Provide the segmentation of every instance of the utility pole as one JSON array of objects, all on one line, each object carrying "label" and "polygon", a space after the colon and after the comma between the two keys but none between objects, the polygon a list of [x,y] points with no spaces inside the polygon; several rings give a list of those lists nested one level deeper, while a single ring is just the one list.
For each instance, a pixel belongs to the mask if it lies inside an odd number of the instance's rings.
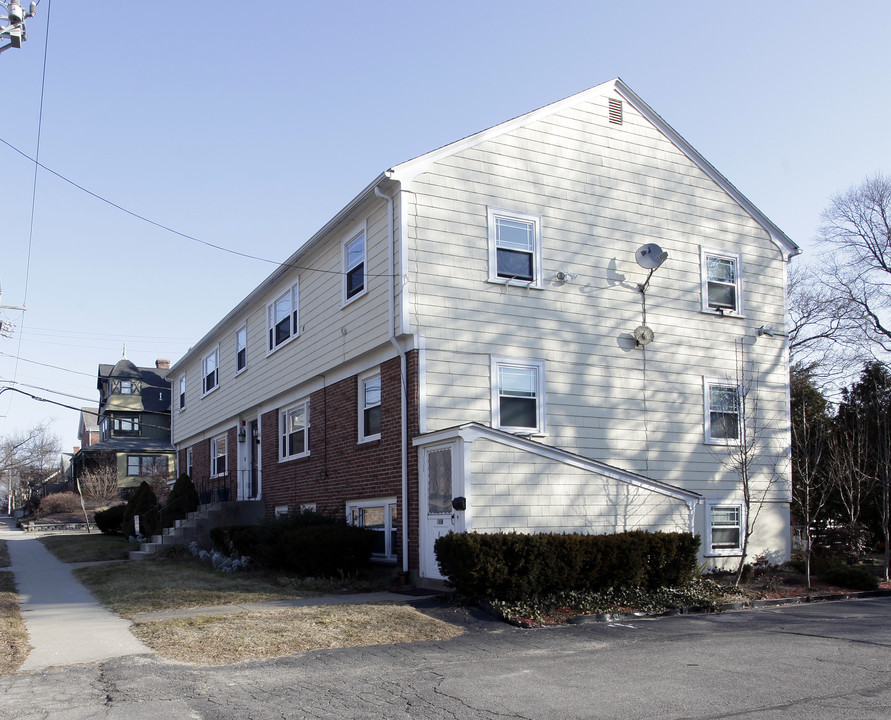
[{"label": "utility pole", "polygon": [[[8,337],[12,334],[13,325],[3,320],[1,312],[0,315],[0,337]],[[26,305],[18,306],[6,305],[0,304],[0,311],[5,309],[9,310],[26,311]],[[0,290],[0,301],[2,301],[2,290]]]},{"label": "utility pole", "polygon": [[9,40],[8,44],[0,46],[0,53],[11,48],[21,48],[22,44],[27,38],[25,20],[35,16],[37,3],[31,1],[28,13],[24,12],[19,0],[0,0],[0,4],[6,12],[6,16],[0,16],[0,23],[5,22],[0,28],[0,40]]}]

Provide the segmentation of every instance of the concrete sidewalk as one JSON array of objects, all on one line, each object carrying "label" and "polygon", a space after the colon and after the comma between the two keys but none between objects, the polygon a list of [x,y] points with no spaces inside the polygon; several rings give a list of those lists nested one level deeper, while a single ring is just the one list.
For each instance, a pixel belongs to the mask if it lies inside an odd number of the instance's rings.
[{"label": "concrete sidewalk", "polygon": [[19,671],[39,670],[50,667],[97,662],[128,655],[151,653],[150,649],[132,635],[129,629],[133,624],[104,609],[88,591],[75,579],[69,566],[55,558],[34,536],[16,529],[13,519],[0,516],[0,539],[7,541],[22,614],[32,649]]}]

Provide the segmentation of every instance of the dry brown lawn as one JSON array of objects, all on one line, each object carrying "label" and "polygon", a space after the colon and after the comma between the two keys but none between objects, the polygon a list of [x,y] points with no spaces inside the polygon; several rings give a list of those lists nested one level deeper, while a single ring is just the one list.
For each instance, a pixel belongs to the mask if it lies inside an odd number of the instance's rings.
[{"label": "dry brown lawn", "polygon": [[[13,573],[9,571],[0,571],[0,676],[9,675],[16,671],[26,658],[30,649],[27,632],[20,613]],[[0,541],[0,567],[8,567],[10,563],[5,541]]]},{"label": "dry brown lawn", "polygon": [[312,650],[449,639],[461,634],[463,629],[424,615],[413,608],[401,605],[336,605],[281,609],[265,612],[210,615],[172,620],[137,623],[133,628],[134,634],[162,657],[202,665],[224,665],[247,660],[277,657]]}]

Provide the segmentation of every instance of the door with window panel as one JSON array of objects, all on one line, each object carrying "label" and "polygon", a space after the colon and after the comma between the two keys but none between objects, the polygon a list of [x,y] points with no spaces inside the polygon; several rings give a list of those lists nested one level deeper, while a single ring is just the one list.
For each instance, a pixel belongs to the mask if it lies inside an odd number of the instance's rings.
[{"label": "door with window panel", "polygon": [[425,448],[422,455],[421,497],[422,503],[421,521],[423,526],[421,530],[422,541],[420,574],[424,577],[442,579],[434,549],[435,540],[453,530],[458,531],[463,528],[456,527],[456,515],[453,510],[452,500],[455,496],[457,455],[457,445],[453,444]]}]

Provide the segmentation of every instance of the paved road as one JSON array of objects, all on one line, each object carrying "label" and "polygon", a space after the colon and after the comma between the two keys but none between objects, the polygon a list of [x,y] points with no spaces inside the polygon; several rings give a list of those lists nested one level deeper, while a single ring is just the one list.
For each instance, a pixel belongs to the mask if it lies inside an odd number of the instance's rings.
[{"label": "paved road", "polygon": [[891,710],[891,599],[882,598],[748,611],[530,631],[495,623],[468,611],[431,605],[425,611],[468,627],[466,634],[452,641],[311,652],[284,658],[220,668],[198,668],[144,655],[0,678],[0,717],[21,720],[74,720],[98,718],[136,720],[316,718],[528,718],[691,719],[732,718],[742,720],[806,717],[810,720],[887,720]]}]

